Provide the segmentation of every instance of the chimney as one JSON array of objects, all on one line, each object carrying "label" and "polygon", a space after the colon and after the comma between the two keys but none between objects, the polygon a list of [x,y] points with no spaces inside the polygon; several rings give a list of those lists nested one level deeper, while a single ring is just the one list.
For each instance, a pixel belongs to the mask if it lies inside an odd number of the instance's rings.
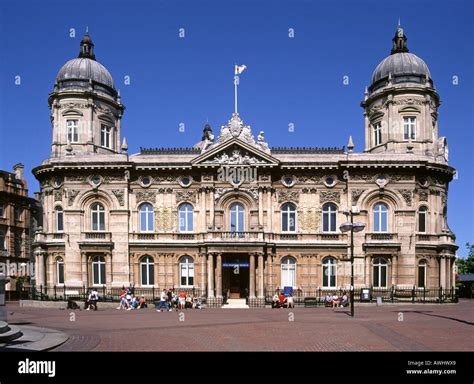
[{"label": "chimney", "polygon": [[18,180],[24,180],[24,165],[21,163],[19,163],[15,165],[14,164],[13,168],[15,175]]}]

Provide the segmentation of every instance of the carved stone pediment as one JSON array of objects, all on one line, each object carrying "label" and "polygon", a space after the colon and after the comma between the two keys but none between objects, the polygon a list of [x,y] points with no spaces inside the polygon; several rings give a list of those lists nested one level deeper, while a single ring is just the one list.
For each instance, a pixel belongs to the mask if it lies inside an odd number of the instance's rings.
[{"label": "carved stone pediment", "polygon": [[300,195],[298,191],[290,190],[281,190],[283,191],[278,191],[278,203],[288,202],[289,201],[297,203],[299,202],[299,195]]},{"label": "carved stone pediment", "polygon": [[340,192],[338,191],[321,191],[320,194],[320,204],[322,204],[328,202],[334,202],[339,204],[340,202]]},{"label": "carved stone pediment", "polygon": [[190,190],[177,190],[175,193],[177,203],[184,201],[196,203],[196,191]]}]

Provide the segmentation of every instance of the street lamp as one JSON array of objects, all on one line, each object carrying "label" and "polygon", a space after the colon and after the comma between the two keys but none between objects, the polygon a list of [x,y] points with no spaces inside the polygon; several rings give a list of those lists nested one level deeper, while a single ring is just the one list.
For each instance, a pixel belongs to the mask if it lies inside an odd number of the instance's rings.
[{"label": "street lamp", "polygon": [[365,223],[358,222],[354,223],[353,219],[354,213],[353,211],[346,210],[343,212],[346,216],[346,217],[350,216],[350,222],[349,220],[340,225],[341,232],[350,232],[350,249],[351,271],[351,286],[350,288],[351,292],[350,297],[351,313],[351,317],[354,317],[354,291],[355,293],[354,286],[354,238],[353,236],[354,232],[358,232],[362,231],[365,227]]}]

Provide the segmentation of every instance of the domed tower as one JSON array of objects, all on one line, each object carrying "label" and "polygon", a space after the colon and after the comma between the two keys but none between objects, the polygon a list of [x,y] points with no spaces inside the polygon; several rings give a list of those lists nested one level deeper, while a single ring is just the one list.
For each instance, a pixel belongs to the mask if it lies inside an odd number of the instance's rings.
[{"label": "domed tower", "polygon": [[96,60],[93,43],[87,31],[80,44],[80,52],[77,58],[70,60],[64,64],[57,74],[53,92],[49,96],[48,100],[51,113],[51,121],[53,133],[51,157],[55,158],[73,155],[84,155],[98,153],[120,153],[121,119],[125,108],[120,101],[120,95],[115,89],[112,77],[108,70]]},{"label": "domed tower", "polygon": [[447,161],[447,147],[445,138],[438,138],[437,110],[440,104],[439,96],[435,90],[429,69],[423,60],[408,50],[406,36],[403,29],[399,23],[393,41],[393,46],[390,55],[379,63],[373,73],[370,88],[366,88],[364,100],[361,104],[365,111],[365,151],[376,153],[414,153],[420,155],[432,156],[441,161]]}]

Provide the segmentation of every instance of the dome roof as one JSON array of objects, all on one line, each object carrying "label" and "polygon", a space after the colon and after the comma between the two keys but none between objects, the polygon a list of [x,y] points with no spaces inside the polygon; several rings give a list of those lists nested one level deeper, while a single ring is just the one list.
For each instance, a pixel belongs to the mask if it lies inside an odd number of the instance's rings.
[{"label": "dome roof", "polygon": [[113,78],[108,70],[103,65],[96,61],[89,58],[75,58],[65,63],[58,73],[56,79],[57,83],[67,80],[91,80],[109,87],[114,88]]},{"label": "dome roof", "polygon": [[100,89],[114,95],[115,91],[113,79],[109,71],[103,65],[96,61],[94,50],[94,45],[87,31],[80,44],[80,51],[79,56],[66,62],[59,71],[56,77],[56,82],[60,89],[71,88],[87,88],[91,81]]},{"label": "dome roof", "polygon": [[409,52],[406,43],[407,39],[402,28],[399,24],[393,40],[393,47],[391,51],[391,55],[382,60],[375,69],[372,75],[370,90],[372,92],[386,85],[390,82],[393,84],[408,83],[417,83],[424,84],[428,81],[432,83],[431,74],[427,65],[423,60],[414,54]]}]

